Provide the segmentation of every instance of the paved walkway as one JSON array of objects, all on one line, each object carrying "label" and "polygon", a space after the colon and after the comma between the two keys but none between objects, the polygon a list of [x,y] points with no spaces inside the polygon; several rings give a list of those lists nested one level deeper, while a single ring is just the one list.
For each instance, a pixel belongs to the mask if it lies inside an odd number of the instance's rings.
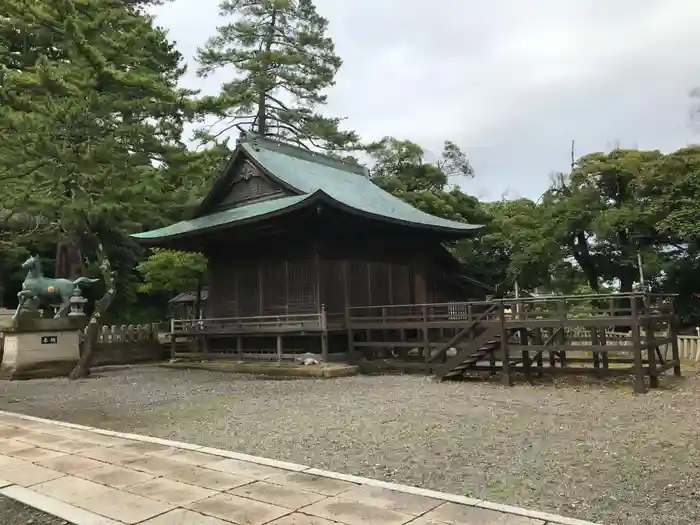
[{"label": "paved walkway", "polygon": [[0,493],[78,525],[114,525],[131,524],[154,525],[403,525],[596,525],[591,523],[459,496],[346,475],[233,452],[137,435],[120,433],[0,411]]}]

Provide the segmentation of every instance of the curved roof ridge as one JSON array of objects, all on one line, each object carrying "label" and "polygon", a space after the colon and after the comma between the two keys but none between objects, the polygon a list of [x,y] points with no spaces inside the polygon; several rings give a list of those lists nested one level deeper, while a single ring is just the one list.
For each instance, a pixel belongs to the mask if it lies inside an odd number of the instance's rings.
[{"label": "curved roof ridge", "polygon": [[265,137],[261,137],[253,133],[247,133],[246,137],[239,144],[249,150],[258,151],[262,146],[266,149],[275,150],[281,154],[320,164],[324,164],[330,167],[359,175],[368,178],[369,176],[369,171],[366,167],[343,160],[324,153],[302,148],[293,144]]}]

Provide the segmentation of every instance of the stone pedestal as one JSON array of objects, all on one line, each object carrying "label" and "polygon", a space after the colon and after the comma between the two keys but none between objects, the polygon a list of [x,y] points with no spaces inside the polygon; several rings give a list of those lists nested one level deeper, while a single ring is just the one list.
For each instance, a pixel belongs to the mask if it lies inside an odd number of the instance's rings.
[{"label": "stone pedestal", "polygon": [[22,316],[15,326],[0,327],[4,334],[2,361],[0,368],[0,379],[25,379],[67,376],[77,363],[80,356],[80,343],[81,331],[85,324],[85,319],[46,319],[26,317]]}]

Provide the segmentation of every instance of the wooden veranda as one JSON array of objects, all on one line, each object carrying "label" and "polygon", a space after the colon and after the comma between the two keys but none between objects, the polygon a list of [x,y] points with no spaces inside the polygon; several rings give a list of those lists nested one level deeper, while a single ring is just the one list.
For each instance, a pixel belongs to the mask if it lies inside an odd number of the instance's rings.
[{"label": "wooden veranda", "polygon": [[170,331],[171,357],[181,359],[227,359],[275,361],[280,362],[293,360],[303,353],[310,352],[317,353],[325,363],[329,360],[329,335],[344,331],[343,316],[328,314],[324,308],[318,313],[312,313],[222,318],[190,319],[172,319]]},{"label": "wooden veranda", "polygon": [[[676,320],[672,296],[641,293],[625,294],[560,296],[468,302],[348,307],[344,315],[328,315],[324,308],[318,313],[249,317],[171,320],[172,356],[176,358],[262,360],[290,361],[303,352],[314,351],[326,362],[334,355],[351,362],[380,363],[430,374],[441,380],[467,378],[473,375],[500,375],[502,383],[510,385],[515,374],[522,374],[528,379],[546,374],[554,375],[633,376],[635,393],[658,387],[660,375],[672,368],[677,377],[681,373]],[[183,340],[189,343],[185,348],[177,347]]]},{"label": "wooden veranda", "polygon": [[634,375],[634,392],[646,392],[647,382],[651,388],[658,387],[659,376],[671,368],[678,377],[681,373],[677,337],[677,329],[672,296],[641,293],[627,294],[560,296],[475,302],[391,306],[350,307],[346,315],[348,349],[352,360],[391,360],[405,363],[442,379],[464,378],[474,373],[500,374],[503,383],[511,384],[513,374],[522,373],[528,379],[534,375],[563,374],[608,376],[613,375]]}]

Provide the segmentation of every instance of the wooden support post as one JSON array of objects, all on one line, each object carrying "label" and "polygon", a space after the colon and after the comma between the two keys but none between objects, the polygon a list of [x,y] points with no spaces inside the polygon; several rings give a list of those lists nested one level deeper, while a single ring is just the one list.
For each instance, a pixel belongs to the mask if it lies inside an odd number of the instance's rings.
[{"label": "wooden support post", "polygon": [[321,348],[322,360],[324,363],[328,363],[328,356],[329,352],[328,343],[328,336],[327,317],[325,305],[321,305]]},{"label": "wooden support post", "polygon": [[503,385],[510,386],[511,384],[508,339],[508,335],[506,327],[505,310],[504,304],[500,300],[498,310],[500,326],[500,344],[502,364],[502,374],[501,381]]},{"label": "wooden support post", "polygon": [[[566,346],[567,343],[566,332],[567,308],[566,301],[557,301],[557,310],[560,318],[562,322],[561,324],[561,328],[558,334],[558,344],[562,347]],[[561,367],[564,368],[566,365],[566,351],[560,348],[559,354]]]},{"label": "wooden support post", "polygon": [[352,325],[351,313],[350,309],[346,305],[345,314],[345,322],[347,338],[347,343],[348,361],[351,363],[355,363],[357,359],[355,350],[356,350],[354,342],[354,333]]},{"label": "wooden support post", "polygon": [[489,373],[494,374],[499,370],[497,370],[496,361],[496,355],[495,351],[491,351],[493,352],[489,352],[489,365],[491,369]]},{"label": "wooden support post", "polygon": [[258,315],[263,316],[264,314],[264,293],[263,270],[263,266],[261,262],[258,262],[256,266],[257,266],[257,270],[258,298],[257,296],[258,304]]},{"label": "wooden support post", "polygon": [[314,288],[314,299],[316,308],[320,310],[323,299],[322,287],[323,285],[321,277],[321,266],[322,264],[320,255],[320,251],[318,243],[314,243],[313,248]]},{"label": "wooden support post", "polygon": [[[530,358],[530,353],[526,349],[529,342],[528,339],[528,333],[527,328],[521,328],[519,331],[519,335],[520,343],[523,347],[522,353],[523,365],[525,375],[527,381],[531,381],[531,371],[532,361]],[[518,319],[522,315],[518,309]]]},{"label": "wooden support post", "polygon": [[[386,308],[381,306],[381,322],[382,326],[381,333],[381,342],[383,343],[388,341],[386,324],[387,326],[386,315]],[[382,354],[382,358],[387,358],[387,351],[391,356],[391,348],[385,347],[383,344],[380,351]],[[399,351],[402,358],[404,357],[403,354],[404,350],[402,347]]]},{"label": "wooden support post", "polygon": [[[591,339],[591,343],[594,347],[600,345],[598,327],[594,326],[590,327]],[[597,370],[600,369],[600,353],[596,351],[593,351],[592,354],[594,368]]]},{"label": "wooden support post", "polygon": [[555,346],[554,346],[557,340],[558,335],[558,331],[561,328],[553,327],[551,336],[549,336],[550,340],[550,344],[551,348],[548,349],[548,353],[549,367],[552,369],[556,368],[556,357]]},{"label": "wooden support post", "polygon": [[176,345],[175,324],[175,320],[171,318],[170,327],[170,346],[171,360],[174,360],[176,355]]},{"label": "wooden support post", "polygon": [[236,337],[237,349],[237,353],[240,359],[242,359],[243,353],[243,338],[242,336],[238,336]]},{"label": "wooden support post", "polygon": [[669,321],[669,327],[668,334],[671,339],[672,358],[676,364],[674,366],[674,376],[679,377],[681,376],[681,372],[680,357],[678,341],[678,319],[672,302],[671,304],[670,311],[671,315]]},{"label": "wooden support post", "polygon": [[630,297],[632,324],[632,342],[633,350],[634,372],[634,392],[638,394],[646,393],[645,374],[640,337],[640,322],[637,301],[637,297]]},{"label": "wooden support post", "polygon": [[[599,341],[601,346],[607,346],[607,338],[606,333],[604,328],[601,328],[598,335],[599,337]],[[603,369],[609,369],[609,352],[605,351],[602,354],[602,361]]]},{"label": "wooden support post", "polygon": [[283,344],[282,335],[277,335],[276,339],[277,345],[277,362],[280,363],[282,362],[283,350]]},{"label": "wooden support post", "polygon": [[648,308],[645,308],[643,313],[644,319],[645,333],[643,338],[644,342],[643,346],[646,349],[647,355],[649,374],[649,384],[650,388],[659,388],[659,379],[658,375],[655,336],[654,332],[655,327],[650,317],[650,312]]},{"label": "wooden support post", "polygon": [[422,325],[423,347],[424,358],[426,365],[426,370],[429,371],[429,362],[431,355],[431,349],[429,336],[428,317],[428,313],[427,306],[423,304],[422,309]]},{"label": "wooden support post", "polygon": [[[539,347],[542,347],[544,342],[541,328],[535,328],[533,331],[533,344]],[[536,359],[538,371],[538,376],[542,378],[543,372],[543,359],[544,349],[541,349],[537,352]]]},{"label": "wooden support post", "polygon": [[344,260],[341,267],[343,282],[343,291],[345,308],[344,311],[344,321],[347,338],[347,347],[348,361],[354,364],[356,360],[355,348],[350,306],[351,306],[350,299],[349,276],[349,262]]},{"label": "wooden support post", "polygon": [[425,261],[423,256],[418,256],[413,265],[414,285],[414,296],[415,304],[424,304],[428,302],[427,297],[427,288],[425,278]]}]

